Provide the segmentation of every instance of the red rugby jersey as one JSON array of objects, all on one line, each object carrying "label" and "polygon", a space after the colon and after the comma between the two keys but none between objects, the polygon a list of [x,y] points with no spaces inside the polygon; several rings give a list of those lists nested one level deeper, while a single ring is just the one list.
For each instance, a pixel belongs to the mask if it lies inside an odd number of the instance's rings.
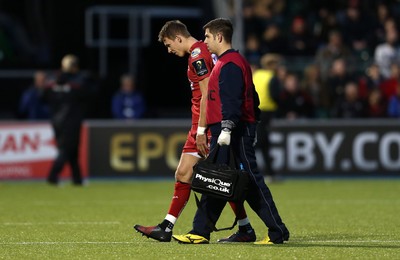
[{"label": "red rugby jersey", "polygon": [[205,78],[209,77],[212,69],[214,65],[212,55],[208,50],[206,44],[201,41],[197,41],[190,49],[190,54],[188,60],[188,68],[187,73],[188,79],[190,83],[192,92],[192,100],[191,98],[192,105],[191,109],[192,113],[192,124],[198,124],[200,112],[200,108],[201,92],[199,82]]}]

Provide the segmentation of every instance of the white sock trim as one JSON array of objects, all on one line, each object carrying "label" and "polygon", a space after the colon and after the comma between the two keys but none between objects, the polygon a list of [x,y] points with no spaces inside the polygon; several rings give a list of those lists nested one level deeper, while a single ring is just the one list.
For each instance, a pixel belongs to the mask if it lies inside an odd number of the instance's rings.
[{"label": "white sock trim", "polygon": [[246,218],[238,220],[238,222],[239,226],[243,226],[249,224],[250,222],[248,218],[246,216]]},{"label": "white sock trim", "polygon": [[173,224],[175,224],[177,220],[177,217],[174,216],[170,214],[167,214],[165,218],[167,220]]}]

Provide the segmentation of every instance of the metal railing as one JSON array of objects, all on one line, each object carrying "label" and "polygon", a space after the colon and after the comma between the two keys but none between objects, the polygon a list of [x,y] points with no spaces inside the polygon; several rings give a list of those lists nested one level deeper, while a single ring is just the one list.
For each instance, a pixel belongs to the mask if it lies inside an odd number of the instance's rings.
[{"label": "metal railing", "polygon": [[[98,72],[101,77],[105,77],[108,72],[108,48],[128,48],[129,54],[128,56],[129,72],[135,74],[137,70],[138,58],[138,52],[139,48],[149,46],[151,39],[151,24],[153,18],[199,18],[202,14],[201,10],[197,8],[169,7],[164,6],[94,6],[87,9],[85,13],[85,39],[86,47],[99,48],[99,65]],[[117,18],[125,18],[128,26],[128,37],[124,39],[112,39],[110,35],[110,26],[111,20]],[[98,37],[95,36],[94,30],[98,30]],[[98,22],[96,25],[95,21],[98,17]]]}]

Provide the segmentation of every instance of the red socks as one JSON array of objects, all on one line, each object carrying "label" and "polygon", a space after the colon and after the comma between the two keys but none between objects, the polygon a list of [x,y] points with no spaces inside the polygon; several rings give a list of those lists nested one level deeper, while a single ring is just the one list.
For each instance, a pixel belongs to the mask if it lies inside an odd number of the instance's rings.
[{"label": "red socks", "polygon": [[174,193],[170,206],[168,213],[169,214],[178,218],[180,214],[186,205],[186,204],[189,199],[191,190],[191,186],[187,183],[177,182],[176,181],[174,189]]},{"label": "red socks", "polygon": [[[168,213],[168,214],[178,218],[180,214],[186,205],[186,204],[189,199],[191,190],[191,186],[187,183],[177,182],[176,181],[174,189],[174,193],[170,206]],[[247,218],[247,215],[243,204],[242,203],[238,204],[233,202],[229,202],[230,205],[236,216],[239,220]]]},{"label": "red socks", "polygon": [[237,218],[239,220],[247,218],[247,214],[244,207],[243,203],[240,204],[232,202],[229,202],[229,203]]}]

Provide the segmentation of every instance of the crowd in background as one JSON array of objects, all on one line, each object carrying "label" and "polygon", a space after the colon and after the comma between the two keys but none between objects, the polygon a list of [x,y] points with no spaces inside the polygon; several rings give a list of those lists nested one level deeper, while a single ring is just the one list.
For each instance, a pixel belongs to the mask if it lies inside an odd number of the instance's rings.
[{"label": "crowd in background", "polygon": [[[276,117],[292,119],[297,118],[371,118],[400,117],[400,47],[398,39],[400,10],[400,1],[362,1],[358,0],[342,1],[332,1],[258,0],[244,0],[243,14],[245,27],[245,55],[255,71],[265,71],[269,79],[264,80],[268,87],[269,102],[273,102]],[[121,80],[121,88],[112,99],[110,111],[114,118],[143,118],[146,105],[143,95],[136,91],[134,77],[130,75],[122,75]],[[46,110],[32,100],[36,96],[31,87],[22,97],[20,109],[27,117],[36,117],[31,113],[36,113],[40,116],[46,115]],[[42,73],[36,73],[34,83],[41,86]],[[37,112],[27,111],[28,104],[39,107]]]},{"label": "crowd in background", "polygon": [[[273,101],[277,103],[276,116],[282,118],[357,118],[380,117],[400,117],[400,47],[398,43],[400,8],[400,1],[330,1],[250,0],[245,2],[244,12],[246,49],[245,54],[255,70],[270,70],[279,83],[278,91],[272,85]],[[267,66],[264,60],[270,60]]]}]

